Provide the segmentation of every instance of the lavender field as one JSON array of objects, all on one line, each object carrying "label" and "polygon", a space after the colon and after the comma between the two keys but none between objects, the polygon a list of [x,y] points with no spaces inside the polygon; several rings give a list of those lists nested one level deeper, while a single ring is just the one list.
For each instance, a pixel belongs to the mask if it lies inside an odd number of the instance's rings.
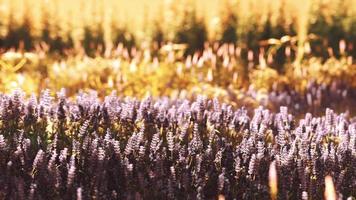
[{"label": "lavender field", "polygon": [[356,0],[146,0],[0,0],[0,200],[168,200],[213,200],[356,200]]},{"label": "lavender field", "polygon": [[2,199],[176,199],[213,199],[220,195],[227,199],[262,199],[269,196],[273,199],[320,199],[324,197],[325,184],[324,179],[328,176],[334,177],[332,188],[339,199],[352,199],[356,194],[356,120],[344,113],[339,114],[328,108],[322,116],[317,117],[307,113],[303,118],[297,118],[288,112],[288,108],[281,106],[278,113],[259,107],[250,115],[245,108],[234,109],[230,105],[198,96],[195,101],[146,98],[141,101],[128,98],[122,99],[113,94],[106,97],[104,101],[99,100],[96,93],[81,93],[73,100],[66,98],[64,90],[58,93],[55,100],[46,89],[37,101],[36,95],[25,99],[23,91],[17,90],[13,94],[0,96],[0,133],[1,185],[0,194]]}]

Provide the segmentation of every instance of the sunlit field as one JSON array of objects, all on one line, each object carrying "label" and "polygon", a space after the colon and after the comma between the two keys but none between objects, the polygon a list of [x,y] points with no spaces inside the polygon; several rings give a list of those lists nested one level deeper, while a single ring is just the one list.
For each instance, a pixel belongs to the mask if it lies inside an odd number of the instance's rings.
[{"label": "sunlit field", "polygon": [[243,0],[100,0],[0,0],[0,199],[220,199],[303,199],[352,200],[356,198],[356,0]]}]

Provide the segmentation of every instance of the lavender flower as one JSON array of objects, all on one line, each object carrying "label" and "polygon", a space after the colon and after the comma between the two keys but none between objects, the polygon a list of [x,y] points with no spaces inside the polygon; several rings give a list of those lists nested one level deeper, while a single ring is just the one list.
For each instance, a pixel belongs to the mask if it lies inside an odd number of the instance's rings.
[{"label": "lavender flower", "polygon": [[[276,199],[323,199],[324,177],[331,174],[336,178],[335,190],[339,198],[355,196],[356,180],[355,168],[356,158],[356,121],[345,114],[339,114],[328,108],[323,116],[317,118],[308,112],[302,120],[288,113],[291,108],[281,107],[279,114],[261,107],[257,108],[251,117],[247,109],[234,110],[230,105],[200,97],[197,101],[158,99],[154,100],[150,98],[141,102],[129,99],[123,100],[113,94],[101,101],[95,92],[78,94],[76,102],[67,99],[63,93],[58,93],[58,102],[53,102],[49,91],[44,91],[38,106],[34,95],[27,100],[19,91],[12,95],[0,95],[0,173],[0,195],[5,194],[12,198],[22,199],[21,195],[30,199],[84,199],[88,198],[107,199],[153,198],[160,199],[216,199],[220,193],[227,199],[265,199],[268,192]],[[273,161],[273,177],[269,173],[269,165]],[[269,182],[268,178],[279,181]],[[10,196],[17,192],[18,196]],[[16,116],[11,114],[17,111]]]}]

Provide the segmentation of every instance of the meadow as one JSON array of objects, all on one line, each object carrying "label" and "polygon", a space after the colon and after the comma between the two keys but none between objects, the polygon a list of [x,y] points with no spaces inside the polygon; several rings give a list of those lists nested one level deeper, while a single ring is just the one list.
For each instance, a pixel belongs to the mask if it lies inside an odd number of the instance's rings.
[{"label": "meadow", "polygon": [[356,12],[356,0],[275,0],[222,0],[154,0],[150,1],[94,0],[0,0],[0,172],[0,199],[263,199],[356,199]]}]

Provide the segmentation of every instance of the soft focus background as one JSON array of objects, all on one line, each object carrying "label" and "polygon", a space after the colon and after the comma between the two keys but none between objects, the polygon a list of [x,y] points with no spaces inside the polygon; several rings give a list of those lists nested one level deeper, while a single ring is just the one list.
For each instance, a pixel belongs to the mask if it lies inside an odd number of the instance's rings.
[{"label": "soft focus background", "polygon": [[356,0],[274,0],[174,0],[133,0],[129,1],[119,0],[0,0],[0,45],[1,49],[0,72],[0,92],[9,92],[16,88],[22,88],[27,94],[38,93],[46,87],[55,91],[65,87],[69,96],[73,95],[80,91],[96,90],[101,98],[116,90],[119,96],[131,96],[139,98],[150,95],[155,97],[192,98],[198,93],[218,98],[235,106],[247,106],[253,108],[261,104],[273,109],[285,104],[297,112],[318,112],[319,108],[330,107],[342,111],[347,109],[352,113],[355,98],[356,74],[355,58],[356,52]]}]

